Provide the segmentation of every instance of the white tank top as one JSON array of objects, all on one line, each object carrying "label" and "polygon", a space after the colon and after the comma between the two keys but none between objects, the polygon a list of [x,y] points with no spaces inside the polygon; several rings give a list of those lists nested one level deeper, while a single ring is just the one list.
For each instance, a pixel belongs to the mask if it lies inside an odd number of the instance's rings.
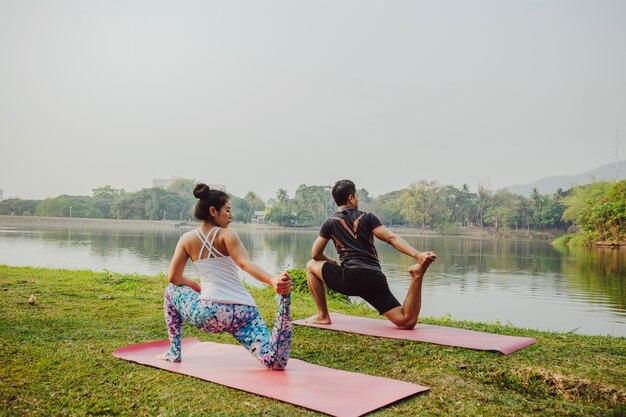
[{"label": "white tank top", "polygon": [[[221,228],[216,226],[205,236],[200,229],[196,229],[196,233],[202,242],[202,246],[199,253],[197,261],[193,262],[201,282],[201,292],[199,299],[209,300],[222,303],[237,304],[256,306],[255,301],[239,279],[238,268],[231,256],[226,256],[217,250],[213,245],[216,236]],[[206,258],[201,258],[206,247],[208,254]]]}]

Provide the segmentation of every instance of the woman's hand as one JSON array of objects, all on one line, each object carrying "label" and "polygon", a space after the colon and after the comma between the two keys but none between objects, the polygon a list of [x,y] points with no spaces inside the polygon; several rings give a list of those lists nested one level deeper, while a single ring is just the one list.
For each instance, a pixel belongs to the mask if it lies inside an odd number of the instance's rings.
[{"label": "woman's hand", "polygon": [[271,282],[272,287],[274,288],[277,294],[286,295],[290,293],[291,289],[292,282],[291,278],[287,272],[284,273],[273,278]]},{"label": "woman's hand", "polygon": [[193,280],[189,280],[189,282],[185,284],[195,291],[199,293],[201,292],[201,284]]}]

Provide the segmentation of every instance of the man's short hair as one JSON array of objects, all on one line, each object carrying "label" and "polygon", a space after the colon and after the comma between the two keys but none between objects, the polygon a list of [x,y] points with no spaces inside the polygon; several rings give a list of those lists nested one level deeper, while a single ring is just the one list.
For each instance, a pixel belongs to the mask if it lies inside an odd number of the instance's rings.
[{"label": "man's short hair", "polygon": [[350,195],[356,195],[356,189],[355,185],[352,181],[343,179],[336,182],[332,189],[332,195],[335,202],[338,206],[345,205],[347,202]]}]

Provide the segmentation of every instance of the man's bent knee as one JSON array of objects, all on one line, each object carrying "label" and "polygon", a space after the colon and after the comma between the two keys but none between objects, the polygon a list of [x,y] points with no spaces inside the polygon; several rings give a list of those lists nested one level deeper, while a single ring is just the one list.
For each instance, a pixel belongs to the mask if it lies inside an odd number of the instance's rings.
[{"label": "man's bent knee", "polygon": [[313,259],[312,259],[307,262],[306,267],[306,272],[312,274],[318,278],[323,280],[322,273],[322,268],[325,262],[326,261],[320,261]]},{"label": "man's bent knee", "polygon": [[417,320],[415,319],[406,319],[408,320],[404,320],[399,323],[395,323],[398,328],[405,330],[413,330],[417,324]]},{"label": "man's bent knee", "polygon": [[389,318],[391,322],[399,328],[399,329],[408,330],[413,330],[416,325],[418,320],[414,319],[405,318],[399,319],[395,319]]},{"label": "man's bent knee", "polygon": [[307,262],[306,267],[306,271],[312,271],[316,262],[316,260],[315,259],[311,259]]},{"label": "man's bent knee", "polygon": [[397,307],[383,314],[396,326],[401,329],[408,330],[412,330],[416,326],[417,322],[417,317],[406,317],[402,307]]}]

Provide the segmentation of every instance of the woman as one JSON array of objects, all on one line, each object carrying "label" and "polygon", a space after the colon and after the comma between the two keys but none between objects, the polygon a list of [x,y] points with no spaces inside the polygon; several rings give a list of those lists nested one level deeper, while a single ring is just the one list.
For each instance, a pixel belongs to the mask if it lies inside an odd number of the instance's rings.
[{"label": "woman", "polygon": [[[227,194],[201,183],[195,186],[194,196],[199,199],[195,208],[195,217],[202,222],[200,227],[181,236],[170,265],[168,276],[170,282],[165,291],[164,300],[165,318],[170,341],[170,349],[157,358],[175,362],[181,361],[181,335],[183,322],[188,322],[202,330],[213,333],[229,332],[258,360],[270,369],[283,371],[289,358],[291,339],[290,302],[291,279],[287,272],[274,277],[252,262],[237,233],[228,227],[232,218],[231,207]],[[261,317],[254,300],[239,279],[237,266],[265,284],[271,285],[276,291],[279,304],[277,317],[271,334]],[[200,278],[200,284],[184,276],[183,272],[188,259],[192,261]]]}]

